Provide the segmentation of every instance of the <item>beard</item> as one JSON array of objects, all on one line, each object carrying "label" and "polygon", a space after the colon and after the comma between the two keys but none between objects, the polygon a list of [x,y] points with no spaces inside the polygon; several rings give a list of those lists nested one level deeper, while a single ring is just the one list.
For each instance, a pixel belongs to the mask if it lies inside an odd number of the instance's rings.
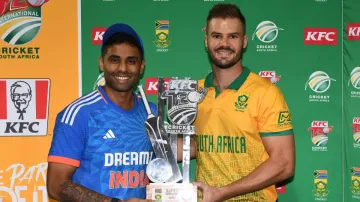
[{"label": "beard", "polygon": [[233,58],[229,59],[217,59],[215,55],[217,51],[229,51],[232,53],[236,52],[235,51],[229,47],[226,47],[222,46],[214,50],[209,50],[209,56],[212,63],[217,67],[223,69],[227,69],[233,66],[241,60],[242,56],[242,51],[240,50]]}]

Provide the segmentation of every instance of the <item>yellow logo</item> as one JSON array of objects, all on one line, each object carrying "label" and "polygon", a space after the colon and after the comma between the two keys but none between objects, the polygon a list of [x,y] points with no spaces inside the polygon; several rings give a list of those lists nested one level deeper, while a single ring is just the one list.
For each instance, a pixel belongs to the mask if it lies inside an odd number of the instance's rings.
[{"label": "yellow logo", "polygon": [[289,111],[281,111],[279,114],[278,120],[278,124],[281,125],[285,125],[289,123],[291,123],[292,117]]},{"label": "yellow logo", "polygon": [[237,102],[235,102],[235,105],[236,109],[234,110],[239,111],[244,112],[244,111],[248,104],[247,105],[248,98],[249,100],[249,95],[247,94],[242,94],[238,96]]}]

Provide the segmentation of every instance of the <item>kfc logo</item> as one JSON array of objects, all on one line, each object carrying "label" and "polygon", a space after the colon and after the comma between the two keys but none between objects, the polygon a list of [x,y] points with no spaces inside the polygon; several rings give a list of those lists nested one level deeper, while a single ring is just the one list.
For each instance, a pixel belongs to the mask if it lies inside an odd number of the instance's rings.
[{"label": "kfc logo", "polygon": [[347,39],[350,40],[360,40],[360,23],[354,23],[352,24],[348,24],[347,27]]},{"label": "kfc logo", "polygon": [[50,83],[50,79],[0,79],[0,136],[43,136],[47,135],[48,119],[49,93]]},{"label": "kfc logo", "polygon": [[[146,78],[146,94],[155,95],[158,93],[158,78]],[[171,79],[172,78],[164,78],[164,89],[166,89],[168,84]]]},{"label": "kfc logo", "polygon": [[24,113],[26,113],[26,110],[28,107],[32,97],[32,90],[29,84],[23,81],[17,81],[11,86],[10,93],[11,100],[17,110],[17,113],[19,113],[19,115],[18,119],[20,120],[24,120]]},{"label": "kfc logo", "polygon": [[97,45],[102,44],[103,36],[107,28],[92,28],[92,44]]},{"label": "kfc logo", "polygon": [[338,33],[336,28],[305,28],[304,31],[304,44],[315,45],[337,45],[338,43]]}]

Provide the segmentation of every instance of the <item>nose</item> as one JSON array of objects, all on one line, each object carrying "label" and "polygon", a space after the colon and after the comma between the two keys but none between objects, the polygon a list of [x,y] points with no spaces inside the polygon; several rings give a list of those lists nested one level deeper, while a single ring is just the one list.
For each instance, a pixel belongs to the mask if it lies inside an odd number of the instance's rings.
[{"label": "nose", "polygon": [[229,41],[228,37],[223,37],[221,41],[221,45],[224,46],[228,46],[229,45]]},{"label": "nose", "polygon": [[125,72],[127,68],[126,64],[127,66],[126,61],[122,60],[119,64],[117,70],[121,72]]}]

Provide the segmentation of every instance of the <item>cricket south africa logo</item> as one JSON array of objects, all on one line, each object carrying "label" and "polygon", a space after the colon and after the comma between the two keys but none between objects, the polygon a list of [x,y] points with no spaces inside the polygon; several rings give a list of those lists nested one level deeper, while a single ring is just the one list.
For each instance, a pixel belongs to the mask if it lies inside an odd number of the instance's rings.
[{"label": "cricket south africa logo", "polygon": [[277,51],[277,45],[272,43],[273,42],[277,39],[279,32],[279,30],[284,30],[281,28],[277,27],[277,26],[274,22],[270,21],[264,21],[260,23],[259,23],[256,28],[252,36],[252,40],[256,39],[255,38],[255,37],[260,41],[264,43],[265,44],[259,45],[261,44],[257,45],[257,51]]},{"label": "cricket south africa logo", "polygon": [[318,93],[315,95],[310,95],[309,97],[309,101],[322,102],[329,102],[330,100],[330,96],[325,94],[322,94],[328,91],[331,85],[331,81],[337,81],[334,79],[329,77],[329,76],[326,72],[322,71],[317,71],[313,73],[312,73],[309,78],[305,85],[305,90],[307,90],[308,86],[314,93]]},{"label": "cricket south africa logo", "polygon": [[326,145],[328,141],[328,134],[333,130],[333,126],[329,126],[328,121],[312,121],[311,127],[307,130],[311,132],[311,140],[314,145],[312,148],[312,151],[327,151],[327,149]]},{"label": "cricket south africa logo", "polygon": [[351,97],[356,98],[360,98],[360,67],[356,67],[351,71],[350,76],[350,78],[348,82],[348,86],[350,86],[350,82],[353,87],[355,89],[351,91]]},{"label": "cricket south africa logo", "polygon": [[38,35],[42,24],[42,6],[50,0],[0,0],[0,39],[9,45],[15,47],[3,47],[0,52],[0,59],[39,59],[39,47],[19,47],[29,43]]}]

